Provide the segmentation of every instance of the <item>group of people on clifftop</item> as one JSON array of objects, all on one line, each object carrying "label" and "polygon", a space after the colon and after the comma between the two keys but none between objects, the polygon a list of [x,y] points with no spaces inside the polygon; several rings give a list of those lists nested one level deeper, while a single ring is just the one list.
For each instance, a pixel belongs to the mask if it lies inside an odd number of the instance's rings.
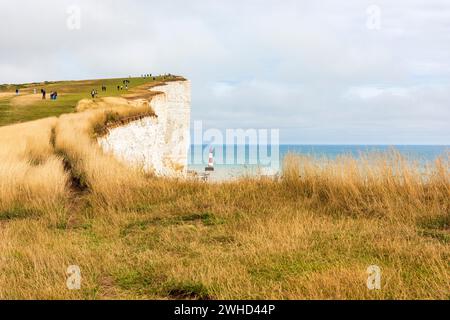
[{"label": "group of people on clifftop", "polygon": [[[125,80],[123,80],[121,85],[117,85],[117,89],[118,91],[125,90],[123,89],[128,90],[130,82],[129,78]],[[98,95],[98,90],[96,89],[92,89],[90,93],[93,100],[94,99],[99,96]],[[146,79],[147,78],[151,78],[156,81],[156,77],[151,74],[144,74],[143,73],[142,78]],[[52,100],[56,100],[59,94],[55,91],[50,94],[50,99]],[[42,99],[45,100],[46,98],[46,94],[47,94],[45,89],[41,89]],[[106,92],[107,88],[105,84],[102,84],[101,89],[102,92]],[[172,75],[170,74],[167,75],[164,75],[163,78],[167,77]],[[19,89],[16,89],[16,93],[18,96],[19,92]],[[34,89],[34,93],[36,93],[36,89]]]},{"label": "group of people on clifftop", "polygon": [[98,96],[98,90],[96,89],[92,89],[91,91],[91,95],[92,99],[96,99],[94,98]]},{"label": "group of people on clifftop", "polygon": [[[129,78],[125,80],[123,80],[121,85],[117,85],[117,89],[118,91],[125,90],[123,89],[128,90],[130,82]],[[147,74],[143,74],[140,76],[144,79],[151,78],[152,80],[156,80],[158,78],[149,73]],[[50,93],[50,99],[52,100],[56,100],[59,94],[55,91]],[[90,93],[93,99],[97,97],[98,95],[98,90],[96,89],[92,89]],[[42,99],[45,100],[47,95],[47,94],[46,90],[42,88],[40,91],[42,96]],[[102,92],[106,92],[107,88],[105,84],[102,84],[101,89]],[[163,79],[167,77],[172,77],[172,75],[170,74],[161,75]],[[18,88],[16,88],[15,92],[18,96],[21,90]],[[34,94],[36,94],[36,87],[33,91]]]},{"label": "group of people on clifftop", "polygon": [[[127,90],[129,89],[130,80],[128,79],[124,79],[122,82],[122,84],[118,84],[117,87],[117,89],[118,91]],[[147,74],[143,74],[140,76],[144,79],[151,78],[149,79],[155,80],[158,78],[154,76],[150,73]],[[98,91],[95,89],[94,88],[91,92],[91,96],[93,99],[98,96]],[[107,89],[106,85],[103,84],[101,88],[102,93],[107,91]],[[167,77],[172,77],[172,75],[170,74],[165,74],[161,76],[164,80]]]},{"label": "group of people on clifftop", "polygon": [[[42,99],[42,100],[46,100],[47,96],[47,91],[43,88],[41,88],[40,91]],[[50,99],[52,100],[56,100],[58,96],[58,95],[57,91],[52,91],[50,94]],[[33,90],[33,94],[37,94],[37,91],[35,87]],[[17,94],[18,94],[17,90],[16,93]]]},{"label": "group of people on clifftop", "polygon": [[128,90],[128,86],[130,82],[130,80],[126,79],[122,81],[123,85],[117,85],[117,90],[119,91],[124,89],[125,87],[125,90]]}]

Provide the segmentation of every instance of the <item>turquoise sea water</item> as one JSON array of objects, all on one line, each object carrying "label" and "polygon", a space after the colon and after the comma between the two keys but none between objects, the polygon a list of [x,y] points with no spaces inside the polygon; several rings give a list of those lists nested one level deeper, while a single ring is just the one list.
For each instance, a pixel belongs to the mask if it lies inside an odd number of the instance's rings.
[{"label": "turquoise sea water", "polygon": [[[397,151],[401,154],[408,160],[417,162],[423,164],[433,161],[439,157],[448,157],[450,150],[450,145],[398,145],[394,146],[382,145],[290,145],[268,146],[264,148],[259,148],[255,146],[225,146],[214,146],[215,175],[223,177],[230,177],[239,176],[245,174],[253,174],[262,167],[280,168],[284,157],[289,153],[294,153],[312,156],[318,158],[326,158],[333,159],[342,155],[349,155],[358,158],[361,154],[387,152],[393,149]],[[210,146],[206,146],[192,145],[189,152],[189,169],[202,173],[208,161]]]}]

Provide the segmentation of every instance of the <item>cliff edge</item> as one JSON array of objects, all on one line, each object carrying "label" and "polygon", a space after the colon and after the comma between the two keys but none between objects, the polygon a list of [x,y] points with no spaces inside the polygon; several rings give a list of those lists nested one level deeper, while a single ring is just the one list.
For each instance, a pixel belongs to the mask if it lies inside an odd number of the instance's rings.
[{"label": "cliff edge", "polygon": [[184,176],[187,172],[188,159],[191,101],[191,85],[189,80],[171,81],[159,86],[148,89],[158,93],[149,98],[149,106],[156,112],[156,117],[145,117],[108,130],[107,134],[96,139],[104,152],[113,154],[119,160],[129,165],[141,167],[144,171],[161,176]]}]

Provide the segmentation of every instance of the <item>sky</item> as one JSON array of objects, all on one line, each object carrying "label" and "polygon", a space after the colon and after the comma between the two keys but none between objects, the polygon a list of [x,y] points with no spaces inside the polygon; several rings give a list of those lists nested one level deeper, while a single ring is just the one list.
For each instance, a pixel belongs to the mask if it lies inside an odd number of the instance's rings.
[{"label": "sky", "polygon": [[322,0],[271,1],[233,0],[172,1],[136,0],[60,0],[56,1],[40,0],[0,0],[0,83],[18,83],[39,81],[119,77],[131,75],[170,73],[184,76],[192,81],[192,120],[202,120],[204,128],[231,129],[280,129],[280,143],[316,144],[450,144],[450,4],[448,0],[344,1]]}]

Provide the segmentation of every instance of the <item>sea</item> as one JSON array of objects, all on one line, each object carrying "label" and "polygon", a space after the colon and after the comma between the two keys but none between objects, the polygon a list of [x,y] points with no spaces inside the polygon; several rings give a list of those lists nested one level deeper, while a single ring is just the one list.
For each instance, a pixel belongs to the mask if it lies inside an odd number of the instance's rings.
[{"label": "sea", "polygon": [[200,174],[205,172],[210,156],[211,152],[213,156],[214,168],[213,176],[219,180],[236,178],[244,176],[251,176],[257,174],[266,173],[269,175],[275,174],[281,170],[284,157],[290,153],[305,155],[319,159],[334,159],[340,156],[351,156],[357,158],[368,154],[389,152],[393,150],[398,152],[408,161],[414,162],[423,165],[433,162],[440,157],[448,159],[450,152],[450,145],[302,145],[287,144],[283,145],[270,145],[261,147],[248,145],[226,146],[228,145],[191,145],[189,152],[189,170]]}]

